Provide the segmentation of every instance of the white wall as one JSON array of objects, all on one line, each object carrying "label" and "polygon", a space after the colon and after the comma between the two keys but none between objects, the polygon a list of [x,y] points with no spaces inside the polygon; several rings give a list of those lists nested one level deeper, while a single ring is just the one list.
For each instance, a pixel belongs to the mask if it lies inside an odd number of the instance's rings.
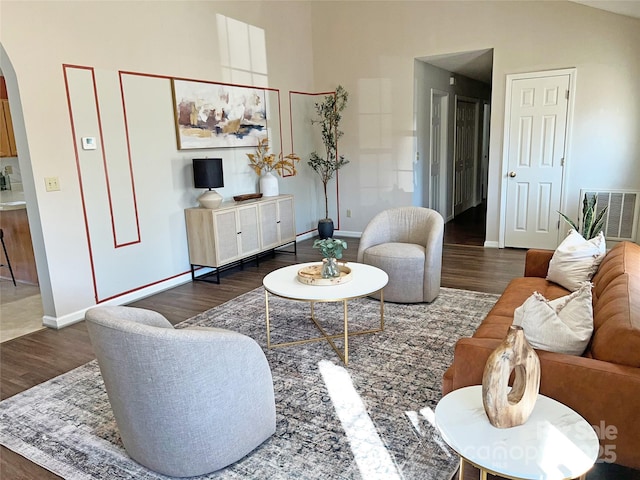
[{"label": "white wall", "polygon": [[[24,144],[20,146],[20,161],[31,167],[32,189],[24,188],[28,204],[40,221],[31,231],[44,242],[34,245],[43,298],[53,298],[45,304],[45,324],[60,326],[81,319],[85,309],[99,302],[122,303],[190,278],[183,209],[195,205],[198,192],[191,187],[190,162],[195,155],[223,156],[225,167],[225,187],[219,191],[229,200],[234,194],[255,192],[257,180],[247,165],[246,153],[254,149],[230,149],[199,151],[177,151],[169,77],[236,83],[259,82],[261,86],[281,89],[281,118],[270,127],[277,141],[273,151],[279,153],[282,133],[282,150],[287,154],[291,145],[288,100],[288,90],[310,91],[313,87],[310,55],[310,8],[302,2],[278,3],[267,7],[263,2],[173,2],[2,2],[0,37],[3,49],[0,67],[7,75],[11,108],[24,114]],[[229,42],[228,51],[220,48],[224,43],[219,14],[264,31],[266,58],[259,59],[262,75],[256,80],[243,74],[242,42]],[[100,148],[92,151],[74,150],[84,136],[96,136]],[[61,191],[45,193],[43,177],[59,176]],[[295,191],[297,177],[280,179],[281,192]],[[131,182],[133,177],[140,234],[138,238]],[[124,73],[121,93],[118,75]],[[110,185],[107,189],[105,172],[109,173]],[[239,69],[231,73],[228,64]],[[101,151],[103,133],[105,156]],[[128,159],[127,140],[132,155]]]},{"label": "white wall", "polygon": [[[577,217],[580,188],[617,188],[640,189],[640,138],[637,134],[640,120],[640,91],[637,80],[640,73],[640,20],[613,14],[570,2],[515,1],[481,2],[314,2],[312,15],[315,80],[318,88],[327,88],[339,82],[352,93],[352,107],[345,112],[346,135],[340,148],[355,163],[341,171],[341,184],[350,186],[341,190],[340,209],[350,208],[354,214],[351,220],[343,216],[345,229],[359,232],[380,208],[390,205],[411,204],[411,193],[402,178],[413,171],[412,162],[415,156],[414,85],[414,58],[494,48],[491,118],[487,236],[488,243],[497,245],[499,234],[505,82],[506,74],[573,67],[577,69],[575,120],[567,159],[566,212]],[[379,132],[360,128],[363,116],[358,109],[360,97],[370,93],[361,91],[362,81],[379,83],[386,86],[391,107],[385,114],[388,131]],[[371,185],[371,177],[361,174],[365,168],[374,168],[384,180],[377,189]],[[376,146],[374,141],[381,136],[387,138],[384,145]],[[429,157],[421,155],[421,163]]]},{"label": "white wall", "polygon": [[[640,188],[640,139],[637,134],[640,120],[640,95],[636,84],[640,74],[640,21],[567,2],[431,2],[427,1],[257,2],[28,2],[4,0],[0,5],[0,68],[7,77],[11,107],[23,132],[16,132],[22,172],[29,209],[30,222],[37,222],[39,231],[32,230],[46,316],[54,326],[80,319],[84,310],[96,302],[95,284],[104,278],[111,288],[122,280],[121,293],[135,285],[134,293],[117,295],[113,301],[122,303],[188,277],[180,275],[188,269],[180,210],[194,198],[185,185],[184,169],[190,155],[177,154],[163,114],[134,136],[138,161],[148,173],[152,160],[157,159],[156,189],[151,178],[141,185],[143,223],[168,222],[143,233],[136,266],[110,270],[105,266],[94,279],[89,238],[97,234],[94,214],[86,223],[63,72],[63,64],[92,67],[108,76],[127,71],[163,76],[241,83],[229,74],[220,45],[217,13],[265,30],[267,85],[281,91],[283,146],[291,144],[288,91],[323,92],[342,84],[351,95],[344,117],[340,151],[352,162],[339,172],[339,214],[341,231],[358,232],[384,207],[412,204],[415,177],[416,129],[414,105],[414,58],[493,47],[494,61],[487,241],[498,240],[505,74],[576,66],[578,72],[575,123],[570,142],[567,190],[568,198],[577,198],[580,188]],[[299,176],[280,180],[281,190],[320,204],[314,176],[303,171]],[[62,191],[45,193],[43,177],[59,176]],[[304,230],[313,224],[314,207],[300,209]],[[150,80],[149,85],[163,99],[153,107],[165,109],[165,87]],[[225,152],[225,159],[241,162],[244,152]],[[98,248],[100,258],[109,259],[112,247],[105,244]],[[118,101],[117,94],[103,92],[99,100]],[[564,209],[570,214],[577,211],[577,199]],[[162,258],[161,265],[150,267],[152,258]],[[155,143],[157,126],[164,136]],[[152,200],[164,195],[154,208]],[[152,281],[161,283],[142,289]]]}]

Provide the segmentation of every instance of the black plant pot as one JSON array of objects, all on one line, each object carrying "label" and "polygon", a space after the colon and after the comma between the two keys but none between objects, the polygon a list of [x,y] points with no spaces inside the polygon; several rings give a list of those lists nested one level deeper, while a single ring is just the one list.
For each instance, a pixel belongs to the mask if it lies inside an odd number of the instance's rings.
[{"label": "black plant pot", "polygon": [[318,225],[318,231],[320,239],[333,238],[334,226],[333,222],[331,218],[327,218],[319,220]]}]

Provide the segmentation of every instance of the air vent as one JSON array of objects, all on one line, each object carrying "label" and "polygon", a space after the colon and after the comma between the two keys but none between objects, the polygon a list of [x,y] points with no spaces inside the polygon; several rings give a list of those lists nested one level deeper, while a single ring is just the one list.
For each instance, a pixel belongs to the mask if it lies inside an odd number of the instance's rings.
[{"label": "air vent", "polygon": [[640,192],[636,191],[622,190],[581,190],[580,198],[583,199],[585,194],[590,196],[597,195],[596,214],[600,212],[605,206],[608,206],[608,210],[605,223],[603,230],[607,240],[618,241],[635,241],[637,229],[638,215],[640,208]]}]

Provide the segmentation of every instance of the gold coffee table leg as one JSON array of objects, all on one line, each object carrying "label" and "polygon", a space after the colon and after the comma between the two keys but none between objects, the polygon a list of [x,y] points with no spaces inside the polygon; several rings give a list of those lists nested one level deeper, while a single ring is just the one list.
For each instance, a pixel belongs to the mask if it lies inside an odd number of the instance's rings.
[{"label": "gold coffee table leg", "polygon": [[270,327],[269,306],[269,294],[267,290],[265,288],[265,306],[266,320],[267,342],[267,346],[268,350],[271,346],[270,335]]},{"label": "gold coffee table leg", "polygon": [[384,331],[384,295],[383,293],[384,289],[381,289],[380,292],[380,331]]},{"label": "gold coffee table leg", "polygon": [[[265,289],[265,305],[267,336],[267,348],[285,347],[320,341],[327,341],[343,363],[348,366],[349,347],[348,346],[349,336],[367,334],[380,332],[384,330],[384,309],[383,290],[380,290],[380,327],[372,329],[355,331],[350,332],[348,328],[348,299],[342,299],[343,307],[343,332],[334,334],[329,334],[320,324],[315,316],[315,301],[309,299],[311,320],[323,336],[294,341],[272,344],[270,334],[269,292]],[[344,347],[342,351],[338,348],[333,339],[341,339],[344,341]],[[333,299],[331,302],[338,301]]]},{"label": "gold coffee table leg", "polygon": [[347,300],[343,300],[344,327],[344,362],[345,366],[348,365],[348,315]]}]

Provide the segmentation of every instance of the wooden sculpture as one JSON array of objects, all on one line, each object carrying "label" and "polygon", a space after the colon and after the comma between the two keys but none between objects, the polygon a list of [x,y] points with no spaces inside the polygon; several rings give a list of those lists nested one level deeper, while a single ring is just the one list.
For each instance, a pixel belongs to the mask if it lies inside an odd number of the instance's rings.
[{"label": "wooden sculpture", "polygon": [[[487,361],[484,371],[482,385],[483,402],[485,411],[491,424],[498,428],[509,428],[525,423],[529,417],[535,405],[540,383],[540,363],[536,353],[526,340],[522,327],[512,325],[504,341],[492,353]],[[509,380],[512,370],[514,374],[513,386],[509,390]]]}]

